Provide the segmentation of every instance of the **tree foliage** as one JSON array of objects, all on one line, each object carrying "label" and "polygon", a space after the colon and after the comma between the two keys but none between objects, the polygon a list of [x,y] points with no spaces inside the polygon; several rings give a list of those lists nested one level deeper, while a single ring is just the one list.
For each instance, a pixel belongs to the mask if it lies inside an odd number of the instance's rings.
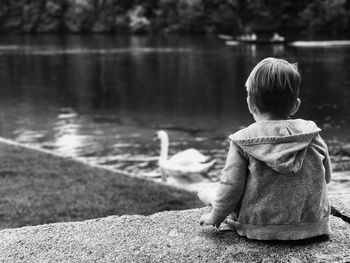
[{"label": "tree foliage", "polygon": [[305,28],[311,32],[329,33],[335,36],[340,35],[347,33],[349,26],[349,18],[350,12],[346,5],[349,5],[349,1],[345,0],[316,0],[311,2],[300,12],[299,16]]},{"label": "tree foliage", "polygon": [[144,10],[138,14],[140,20],[145,22],[141,32],[211,33],[221,33],[237,35],[242,33],[255,32],[260,33],[277,31],[282,33],[287,31],[304,32],[311,34],[326,34],[335,37],[350,37],[350,0],[286,0],[282,1],[278,0],[10,0],[3,0],[0,6],[0,32],[101,32],[105,33],[124,32],[133,32],[130,14],[135,10]]}]

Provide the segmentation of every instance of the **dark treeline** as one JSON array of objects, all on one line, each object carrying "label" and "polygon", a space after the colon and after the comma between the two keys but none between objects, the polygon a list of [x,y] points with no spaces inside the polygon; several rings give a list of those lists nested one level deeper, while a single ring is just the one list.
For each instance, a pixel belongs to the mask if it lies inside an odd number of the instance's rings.
[{"label": "dark treeline", "polygon": [[2,0],[0,6],[0,32],[5,33],[142,33],[149,33],[216,34],[231,34],[235,35],[252,32],[262,33],[281,32],[302,32],[308,35],[325,35],[329,37],[347,38],[350,34],[350,0],[249,0]]}]

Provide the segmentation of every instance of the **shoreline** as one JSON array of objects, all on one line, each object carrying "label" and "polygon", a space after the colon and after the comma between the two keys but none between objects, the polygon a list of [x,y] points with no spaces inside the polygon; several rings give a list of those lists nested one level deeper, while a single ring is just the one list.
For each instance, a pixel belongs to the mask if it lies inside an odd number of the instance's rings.
[{"label": "shoreline", "polygon": [[0,138],[0,185],[2,185],[0,209],[2,211],[0,223],[0,229],[60,222],[67,222],[78,221],[115,215],[128,215],[137,214],[146,215],[169,210],[179,210],[202,207],[203,206],[195,194],[178,188],[127,175],[99,167],[88,165],[74,159],[60,156],[51,152],[39,150],[24,146],[15,142]]},{"label": "shoreline", "polygon": [[[42,148],[20,143],[18,142],[0,137],[0,144],[4,143],[18,147],[22,147],[27,149],[36,151],[65,160],[72,160],[83,165],[85,165],[93,169],[100,169],[132,178],[144,180],[167,187],[173,188],[177,190],[183,191],[183,190],[194,193],[197,193],[200,188],[205,187],[209,187],[218,182],[218,179],[212,177],[211,180],[200,175],[191,175],[191,177],[180,177],[176,178],[172,177],[168,177],[166,182],[163,182],[160,177],[148,176],[144,173],[140,172],[139,173],[127,172],[123,170],[114,168],[113,167],[90,162],[86,159],[79,157],[68,157],[54,151],[48,150]],[[345,162],[346,163],[345,170],[340,167],[339,170],[333,163],[332,166],[333,171],[331,183],[329,185],[329,193],[332,195],[338,195],[343,197],[345,204],[350,207],[350,160],[346,159]],[[220,169],[215,169],[216,173]]]},{"label": "shoreline", "polygon": [[[169,210],[180,210],[203,207],[196,194],[198,188],[205,185],[210,186],[214,182],[206,181],[187,181],[180,183],[172,178],[166,183],[143,178],[132,174],[99,165],[95,165],[75,158],[69,158],[47,150],[25,145],[6,139],[0,138],[0,154],[2,161],[0,165],[0,182],[2,186],[1,197],[3,201],[0,206],[2,212],[1,229],[58,222],[79,221],[112,215],[118,215],[139,214],[146,215]],[[350,178],[350,171],[346,172],[334,172],[329,189],[329,196],[335,196],[342,200],[346,207],[350,207],[350,180],[345,178]],[[339,190],[338,184],[342,184],[343,188]]]}]

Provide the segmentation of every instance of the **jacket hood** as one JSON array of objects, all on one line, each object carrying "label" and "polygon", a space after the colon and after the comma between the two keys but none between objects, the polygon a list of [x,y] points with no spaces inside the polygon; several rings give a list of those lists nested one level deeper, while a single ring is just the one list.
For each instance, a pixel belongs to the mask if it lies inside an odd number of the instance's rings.
[{"label": "jacket hood", "polygon": [[293,120],[278,120],[257,122],[228,137],[247,154],[263,162],[277,172],[284,174],[292,174],[297,172],[301,169],[306,152],[308,147],[315,137],[321,130],[313,121],[308,121],[300,119]]}]

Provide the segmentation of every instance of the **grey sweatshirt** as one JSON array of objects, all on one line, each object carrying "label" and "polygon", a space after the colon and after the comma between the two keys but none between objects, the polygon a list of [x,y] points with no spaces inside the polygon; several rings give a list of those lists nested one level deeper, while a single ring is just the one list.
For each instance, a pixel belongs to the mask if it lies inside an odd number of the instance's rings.
[{"label": "grey sweatshirt", "polygon": [[330,207],[327,197],[327,185],[330,181],[331,173],[329,157],[327,147],[319,134],[320,130],[314,122],[298,119],[294,120],[263,121],[255,123],[230,136],[230,148],[225,166],[222,172],[220,184],[213,202],[212,212],[219,221],[226,219],[226,223],[234,227],[239,234],[253,239],[269,240],[273,239],[288,240],[303,239],[330,233],[329,221]]}]

